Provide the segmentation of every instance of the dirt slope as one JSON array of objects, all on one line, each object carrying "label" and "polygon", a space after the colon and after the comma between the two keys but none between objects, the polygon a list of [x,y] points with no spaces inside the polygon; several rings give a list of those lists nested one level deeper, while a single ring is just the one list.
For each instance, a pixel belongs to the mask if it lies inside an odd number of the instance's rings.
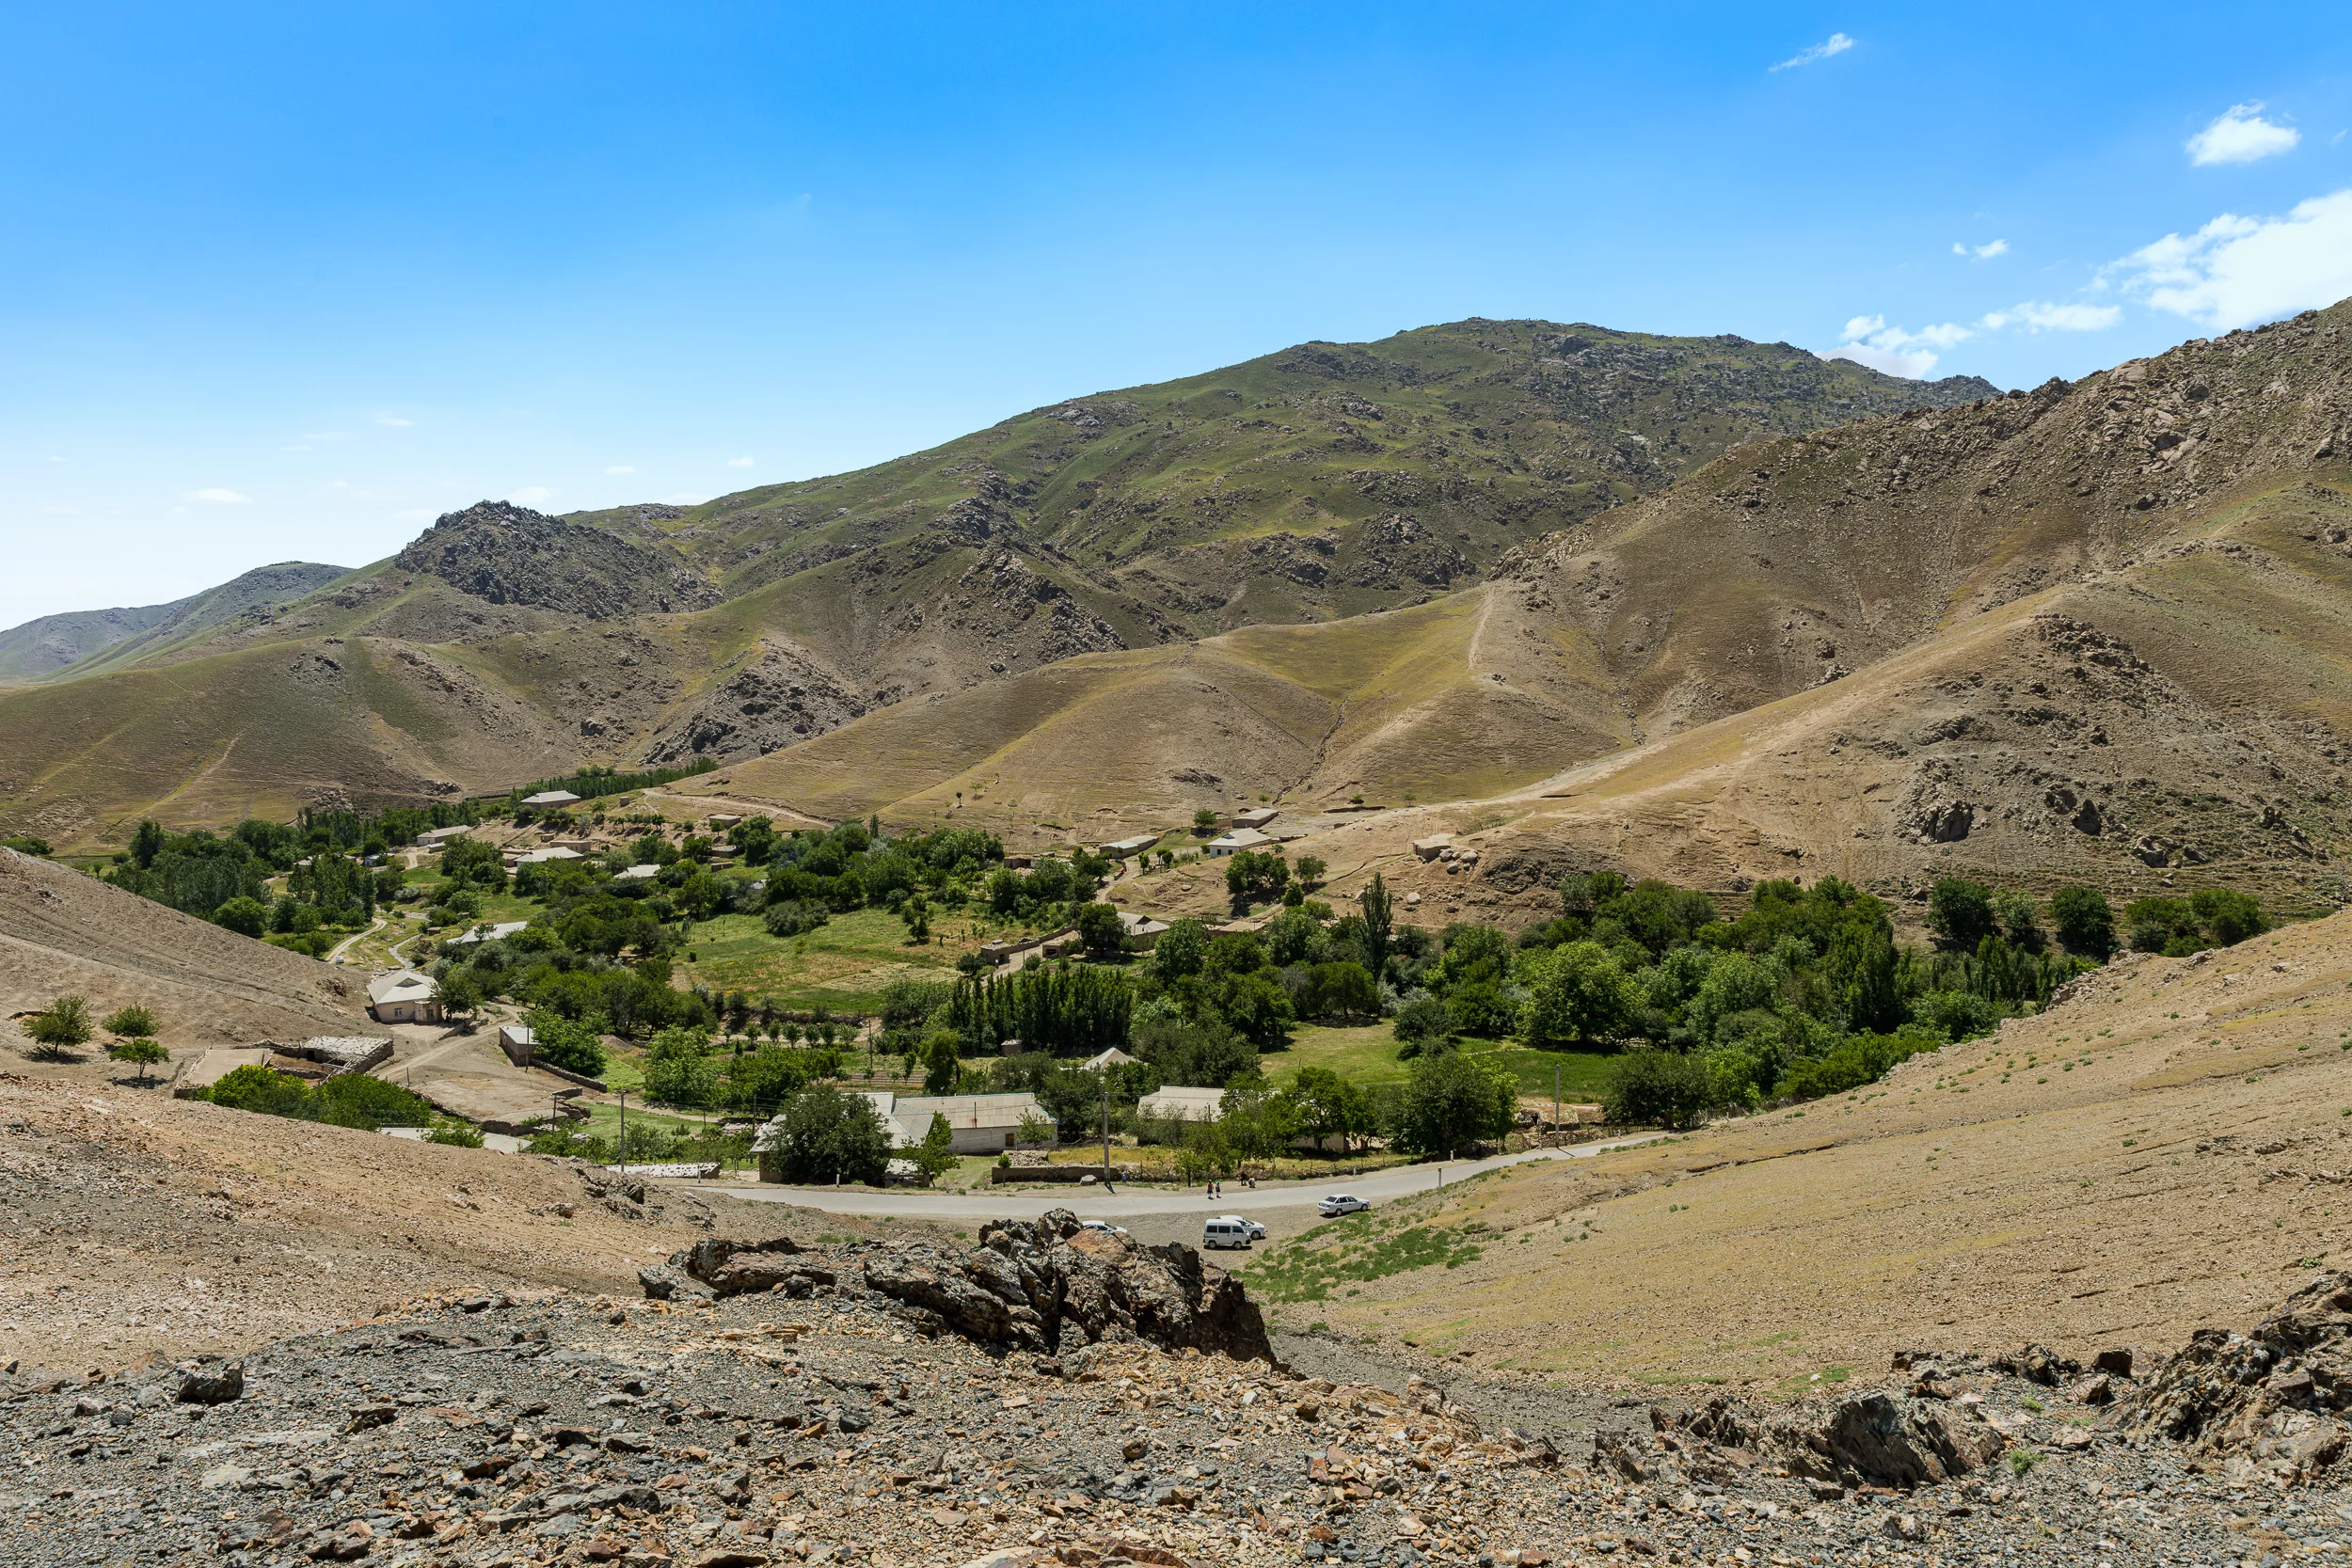
[{"label": "dirt slope", "polygon": [[[1390,1208],[1381,1227],[1422,1222],[1484,1249],[1474,1260],[1350,1285],[1284,1309],[1286,1324],[1322,1320],[1341,1334],[1414,1343],[1506,1371],[1658,1384],[1724,1381],[1803,1388],[1815,1374],[1876,1373],[1895,1348],[2006,1350],[2031,1339],[2076,1354],[2117,1343],[2168,1350],[2204,1323],[2249,1322],[2352,1241],[2352,913],[2299,926],[2194,959],[2140,958],[2091,975],[2045,1015],[1906,1064],[1880,1085],[1800,1109],[1729,1123],[1661,1146],[1567,1167],[1534,1164]],[[1346,1232],[1336,1227],[1288,1246],[1308,1247]]]},{"label": "dirt slope", "polygon": [[162,1041],[172,1049],[366,1032],[364,976],[227,931],[59,865],[0,848],[0,1049],[12,1055],[27,1044],[11,1018],[44,1007],[58,994],[83,994],[98,1018],[133,1002],[150,1006],[163,1022]]}]

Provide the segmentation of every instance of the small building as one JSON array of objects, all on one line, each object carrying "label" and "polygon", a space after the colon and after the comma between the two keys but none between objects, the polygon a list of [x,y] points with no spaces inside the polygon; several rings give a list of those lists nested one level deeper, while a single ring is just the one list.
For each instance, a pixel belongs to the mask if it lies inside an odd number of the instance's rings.
[{"label": "small building", "polygon": [[516,858],[516,863],[519,865],[580,860],[584,858],[580,850],[557,846],[551,846],[524,853]]},{"label": "small building", "polygon": [[1114,1067],[1132,1064],[1137,1059],[1117,1047],[1108,1048],[1079,1065],[1081,1070],[1103,1072]]},{"label": "small building", "polygon": [[1145,1117],[1200,1122],[1215,1121],[1221,1114],[1226,1089],[1213,1087],[1168,1085],[1141,1098],[1137,1105],[1137,1114]]},{"label": "small building", "polygon": [[1267,806],[1254,808],[1233,814],[1231,824],[1235,828],[1263,829],[1280,815],[1279,808]]},{"label": "small building", "polygon": [[369,984],[369,1011],[377,1022],[439,1022],[443,1019],[437,981],[417,971],[405,970],[375,976]]},{"label": "small building", "polygon": [[1024,1119],[1036,1118],[1053,1126],[1053,1119],[1031,1094],[1024,1092],[941,1097],[912,1097],[878,1096],[894,1101],[883,1116],[904,1134],[907,1145],[921,1145],[929,1133],[933,1115],[945,1116],[948,1123],[954,1150],[959,1153],[995,1153],[1014,1147]]},{"label": "small building", "polygon": [[472,833],[476,830],[470,825],[459,824],[426,830],[416,836],[418,844],[428,848],[438,848],[453,839]]},{"label": "small building", "polygon": [[525,798],[519,802],[522,806],[539,808],[564,806],[579,802],[582,798],[571,792],[558,789],[541,792]]},{"label": "small building", "polygon": [[1256,850],[1275,842],[1270,836],[1252,828],[1242,827],[1234,829],[1210,841],[1205,847],[1207,854],[1213,858],[1228,856],[1246,850]]},{"label": "small building", "polygon": [[498,1040],[501,1049],[515,1066],[527,1068],[532,1065],[535,1053],[535,1034],[529,1025],[518,1023],[502,1023],[498,1032]]},{"label": "small building", "polygon": [[1168,924],[1138,912],[1120,911],[1119,914],[1127,948],[1136,951],[1152,950],[1160,935],[1169,928]]},{"label": "small building", "polygon": [[1098,845],[1098,853],[1115,859],[1121,859],[1139,854],[1151,848],[1159,842],[1159,834],[1139,834]]},{"label": "small building", "polygon": [[628,867],[614,874],[614,880],[641,881],[655,879],[662,869],[660,865],[653,863],[642,863]]},{"label": "small building", "polygon": [[477,926],[462,935],[449,940],[445,945],[466,945],[505,939],[527,928],[527,922],[516,921]]},{"label": "small building", "polygon": [[708,827],[715,832],[723,831],[736,826],[743,822],[743,816],[736,814],[711,814],[707,819]]}]

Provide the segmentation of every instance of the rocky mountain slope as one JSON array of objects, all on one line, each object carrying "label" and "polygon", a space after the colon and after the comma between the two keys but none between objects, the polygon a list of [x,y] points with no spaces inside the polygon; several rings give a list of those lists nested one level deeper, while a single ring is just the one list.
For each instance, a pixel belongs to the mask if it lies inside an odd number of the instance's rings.
[{"label": "rocky mountain slope", "polygon": [[345,568],[304,562],[283,562],[248,571],[227,583],[167,604],[50,615],[0,631],[0,686],[18,685],[71,672],[78,675],[99,666],[98,655],[127,660],[176,638],[191,635],[236,617],[262,611],[299,599],[346,573]]},{"label": "rocky mountain slope", "polygon": [[1544,324],[1470,321],[1363,345],[1310,344],[1208,375],[1044,408],[937,450],[850,475],[749,492],[691,509],[642,506],[559,520],[489,501],[445,518],[400,555],[282,609],[99,661],[104,679],[64,695],[0,696],[0,821],[75,842],[157,808],[190,821],[251,808],[281,816],[338,783],[361,799],[431,798],[591,763],[764,755],[913,698],[999,683],[1073,657],[1183,643],[1232,626],[1326,623],[1427,600],[1477,580],[1510,547],[1661,485],[1738,442],[1905,406],[1945,406],[1992,390],[1962,378],[1926,385],[1735,338],[1678,340]]}]

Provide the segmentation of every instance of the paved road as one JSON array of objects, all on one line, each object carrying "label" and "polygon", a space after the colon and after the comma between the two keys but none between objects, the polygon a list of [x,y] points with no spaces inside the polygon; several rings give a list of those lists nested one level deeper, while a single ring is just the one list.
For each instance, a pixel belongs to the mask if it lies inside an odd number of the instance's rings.
[{"label": "paved road", "polygon": [[1338,1175],[1316,1181],[1263,1182],[1254,1190],[1232,1183],[1214,1201],[1198,1187],[1171,1190],[1158,1184],[1129,1184],[1109,1192],[1091,1186],[1068,1186],[1050,1193],[985,1190],[970,1194],[873,1190],[866,1187],[696,1186],[750,1200],[781,1202],[837,1213],[963,1219],[1034,1218],[1053,1208],[1069,1208],[1083,1217],[1112,1219],[1214,1212],[1248,1213],[1312,1207],[1326,1193],[1345,1192],[1376,1203],[1510,1165],[1538,1161],[1580,1159],[1652,1141],[1668,1134],[1652,1132],[1560,1149],[1545,1149],[1442,1165],[1417,1164],[1355,1179]]}]

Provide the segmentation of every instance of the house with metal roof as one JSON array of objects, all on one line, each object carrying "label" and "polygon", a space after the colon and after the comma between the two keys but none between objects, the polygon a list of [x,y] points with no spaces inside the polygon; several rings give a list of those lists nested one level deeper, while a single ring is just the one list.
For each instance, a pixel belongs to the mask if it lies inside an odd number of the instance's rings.
[{"label": "house with metal roof", "polygon": [[430,976],[415,971],[404,970],[375,976],[369,984],[369,1012],[378,1022],[439,1022],[443,1018],[437,982]]}]

